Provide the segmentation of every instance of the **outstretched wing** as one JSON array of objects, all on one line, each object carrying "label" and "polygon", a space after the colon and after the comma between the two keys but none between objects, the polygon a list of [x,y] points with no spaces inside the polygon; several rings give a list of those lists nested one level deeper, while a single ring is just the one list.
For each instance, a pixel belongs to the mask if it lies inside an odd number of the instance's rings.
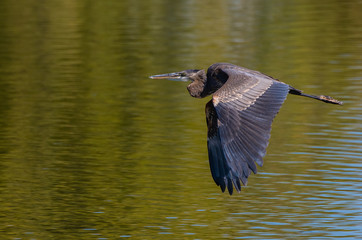
[{"label": "outstretched wing", "polygon": [[273,119],[278,112],[288,93],[289,89],[289,85],[275,80],[258,72],[246,71],[242,68],[231,68],[221,70],[228,75],[228,80],[219,90],[214,93],[213,98],[206,106],[206,116],[208,128],[208,142],[209,162],[213,178],[217,185],[219,185],[224,193],[226,186],[230,194],[232,194],[234,185],[237,191],[241,190],[240,180],[245,186],[247,183],[247,179],[251,172],[257,173],[257,168],[255,162],[262,167],[264,157],[270,136],[271,126]]}]

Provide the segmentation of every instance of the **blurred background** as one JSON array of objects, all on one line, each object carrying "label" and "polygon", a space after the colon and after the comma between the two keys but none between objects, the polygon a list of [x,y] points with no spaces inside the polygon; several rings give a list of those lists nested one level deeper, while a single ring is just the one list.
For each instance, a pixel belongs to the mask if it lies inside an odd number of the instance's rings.
[{"label": "blurred background", "polygon": [[[0,239],[7,239],[255,239],[357,239],[362,238],[362,42],[362,0],[299,1],[267,0],[188,0],[182,1],[148,0],[96,1],[88,0],[20,1],[1,0],[0,8]],[[150,75],[194,68],[203,69],[216,62],[229,62],[266,73],[308,93],[330,95],[344,102],[343,107],[290,95],[273,123],[272,135],[263,166],[257,175],[251,176],[247,187],[230,197],[227,193],[223,194],[213,181],[209,169],[206,142],[205,104],[209,99],[193,99],[186,90],[187,83],[148,79]]]}]

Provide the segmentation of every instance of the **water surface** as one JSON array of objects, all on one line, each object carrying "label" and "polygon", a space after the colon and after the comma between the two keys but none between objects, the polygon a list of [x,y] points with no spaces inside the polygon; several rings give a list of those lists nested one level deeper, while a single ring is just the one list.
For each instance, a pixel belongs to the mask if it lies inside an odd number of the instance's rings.
[{"label": "water surface", "polygon": [[[362,65],[360,1],[242,1],[55,1],[49,2],[4,0],[0,5],[0,239],[245,239],[362,239],[362,113]],[[259,173],[250,177],[248,185],[240,194],[223,194],[213,181],[208,167],[204,107],[208,99],[195,99],[188,96],[186,83],[148,79],[148,75],[194,68],[206,68],[214,62],[229,62],[261,71],[309,93],[330,95],[345,102],[342,107],[290,95],[273,123],[272,135],[263,168],[259,168]]]}]

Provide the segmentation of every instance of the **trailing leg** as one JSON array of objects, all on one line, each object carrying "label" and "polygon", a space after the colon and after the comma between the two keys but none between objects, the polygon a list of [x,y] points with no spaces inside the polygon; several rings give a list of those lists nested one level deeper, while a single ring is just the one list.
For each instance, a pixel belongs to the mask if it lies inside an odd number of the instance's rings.
[{"label": "trailing leg", "polygon": [[290,86],[289,92],[290,94],[302,96],[311,98],[322,101],[327,103],[336,104],[342,105],[344,103],[342,102],[337,100],[329,96],[323,95],[318,95],[320,96],[305,94],[300,90],[294,88]]}]

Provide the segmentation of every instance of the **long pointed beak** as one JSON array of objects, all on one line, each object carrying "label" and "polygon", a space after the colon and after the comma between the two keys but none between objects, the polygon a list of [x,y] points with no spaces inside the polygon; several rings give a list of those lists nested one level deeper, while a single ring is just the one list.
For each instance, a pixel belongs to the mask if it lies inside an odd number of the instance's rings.
[{"label": "long pointed beak", "polygon": [[182,76],[181,72],[176,72],[174,73],[170,73],[155,75],[149,77],[149,78],[154,79],[166,79],[176,81],[188,81],[188,78],[184,76]]}]

